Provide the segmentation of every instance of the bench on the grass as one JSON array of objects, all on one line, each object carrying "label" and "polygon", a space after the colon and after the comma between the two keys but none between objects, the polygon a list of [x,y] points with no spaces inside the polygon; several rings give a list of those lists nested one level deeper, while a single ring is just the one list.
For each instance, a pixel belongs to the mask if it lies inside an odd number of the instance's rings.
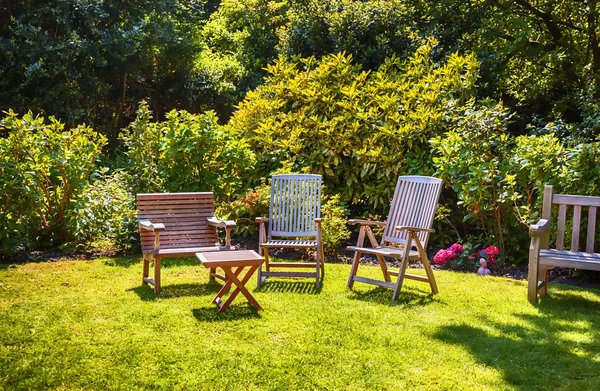
[{"label": "bench on the grass", "polygon": [[[553,187],[547,184],[544,189],[542,216],[538,223],[530,226],[531,245],[529,253],[528,300],[533,304],[537,302],[537,295],[547,295],[547,271],[555,267],[572,268],[591,270],[600,270],[600,253],[595,252],[595,245],[597,210],[600,205],[600,197],[559,194],[553,194]],[[558,215],[555,242],[555,248],[549,248],[553,207],[558,207]],[[572,222],[570,250],[565,249],[565,230],[569,226],[568,222]],[[587,212],[587,227],[585,231],[581,230],[582,212]],[[567,215],[572,216],[572,220],[567,221]],[[585,242],[585,252],[581,247]]]}]

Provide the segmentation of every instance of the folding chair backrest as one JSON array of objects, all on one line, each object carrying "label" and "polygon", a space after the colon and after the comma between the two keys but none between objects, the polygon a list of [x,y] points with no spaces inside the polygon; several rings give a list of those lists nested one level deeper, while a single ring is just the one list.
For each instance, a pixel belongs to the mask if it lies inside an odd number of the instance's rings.
[{"label": "folding chair backrest", "polygon": [[276,236],[289,237],[316,236],[317,232],[315,218],[320,218],[321,186],[321,176],[305,174],[285,174],[272,176],[268,232],[268,237]]},{"label": "folding chair backrest", "polygon": [[[201,192],[197,193],[161,193],[137,194],[138,219],[147,219],[154,223],[163,223],[166,230],[160,234],[161,249],[174,248],[197,247],[205,247],[219,245],[219,241],[216,227],[209,226],[206,218],[214,216],[214,197],[212,192]],[[147,230],[140,230],[142,252],[152,251],[154,247],[154,233]]]},{"label": "folding chair backrest", "polygon": [[[430,229],[432,226],[436,207],[442,187],[442,181],[438,178],[419,176],[399,176],[382,239],[382,244],[389,242],[399,244],[406,244],[407,238],[407,232],[403,231],[399,232],[395,230],[395,226],[406,226]],[[426,232],[418,232],[418,238],[425,248],[430,234]]]}]

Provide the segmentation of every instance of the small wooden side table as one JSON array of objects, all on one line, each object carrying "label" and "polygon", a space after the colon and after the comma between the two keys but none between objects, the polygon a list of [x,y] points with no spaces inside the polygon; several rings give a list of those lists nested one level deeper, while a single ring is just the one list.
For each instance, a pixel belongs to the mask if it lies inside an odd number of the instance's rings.
[{"label": "small wooden side table", "polygon": [[[204,266],[213,270],[219,267],[225,272],[226,279],[224,284],[213,300],[218,306],[218,314],[226,311],[237,295],[241,292],[254,307],[258,310],[262,310],[262,308],[246,288],[245,285],[257,269],[265,260],[253,250],[239,250],[237,251],[209,252],[203,253],[196,253],[197,257]],[[222,301],[223,296],[233,284],[235,288],[226,301]],[[241,280],[238,277],[246,267],[250,268]]]}]

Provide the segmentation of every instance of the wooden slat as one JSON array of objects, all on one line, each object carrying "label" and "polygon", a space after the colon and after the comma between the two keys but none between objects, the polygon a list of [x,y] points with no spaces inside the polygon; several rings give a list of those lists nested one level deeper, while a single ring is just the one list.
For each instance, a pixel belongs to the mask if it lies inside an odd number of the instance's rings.
[{"label": "wooden slat", "polygon": [[395,285],[397,284],[388,282],[362,277],[356,276],[352,279],[355,281],[374,285],[393,289],[397,286]]},{"label": "wooden slat", "polygon": [[553,267],[574,268],[589,270],[600,270],[600,261],[593,259],[583,259],[568,257],[558,257],[544,258],[540,257],[539,262],[542,265],[548,265]]},{"label": "wooden slat", "polygon": [[563,204],[581,206],[587,206],[600,207],[600,197],[588,196],[571,195],[559,194],[554,194],[552,198],[552,203],[557,204]]},{"label": "wooden slat", "polygon": [[546,249],[540,249],[540,257],[549,257],[570,258],[568,259],[579,258],[588,259],[600,261],[600,253],[574,251]]},{"label": "wooden slat", "polygon": [[163,216],[167,217],[182,216],[187,216],[208,217],[212,217],[213,213],[212,210],[207,210],[195,208],[193,209],[171,209],[167,211],[163,210],[152,210],[138,211],[138,216],[155,216],[159,217]]},{"label": "wooden slat", "polygon": [[164,211],[168,213],[173,210],[186,209],[190,209],[210,211],[214,211],[214,204],[210,203],[203,204],[197,203],[185,203],[187,204],[157,205],[142,205],[138,204],[138,211]]},{"label": "wooden slat", "polygon": [[[270,276],[277,277],[304,277],[308,278],[312,277],[316,277],[316,272],[282,272],[266,271],[262,271],[260,275],[268,277]],[[272,267],[273,264],[269,265]]]},{"label": "wooden slat", "polygon": [[270,262],[270,268],[280,267],[283,268],[314,268],[316,267],[316,263],[293,262]]},{"label": "wooden slat", "polygon": [[564,250],[564,236],[565,232],[566,214],[566,205],[563,204],[559,206],[558,220],[557,237],[556,242],[556,246],[558,250]]},{"label": "wooden slat", "polygon": [[139,206],[141,205],[145,207],[148,206],[173,205],[185,205],[192,204],[209,205],[214,204],[214,200],[211,198],[204,199],[190,199],[168,200],[138,200],[137,205]]},{"label": "wooden slat", "polygon": [[574,208],[573,219],[572,236],[571,247],[571,251],[578,251],[579,249],[580,226],[581,212],[581,205],[575,205]]},{"label": "wooden slat", "polygon": [[180,199],[212,198],[214,198],[213,192],[189,192],[187,193],[140,193],[136,195],[136,200],[157,200]]},{"label": "wooden slat", "polygon": [[588,210],[588,225],[586,243],[586,252],[590,253],[594,252],[595,244],[596,219],[597,207],[590,207]]}]

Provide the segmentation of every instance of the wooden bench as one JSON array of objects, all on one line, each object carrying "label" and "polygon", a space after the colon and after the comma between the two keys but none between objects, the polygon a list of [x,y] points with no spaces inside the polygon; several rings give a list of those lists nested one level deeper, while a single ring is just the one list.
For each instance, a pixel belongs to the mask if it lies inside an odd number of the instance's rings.
[{"label": "wooden bench", "polygon": [[[144,262],[142,283],[153,285],[155,294],[160,293],[161,280],[160,275],[161,258],[194,256],[196,253],[229,250],[231,246],[230,232],[237,226],[234,221],[220,221],[214,217],[214,197],[212,192],[200,192],[198,193],[160,193],[136,194],[137,201],[140,237]],[[225,246],[220,245],[217,230],[220,226],[226,230]],[[225,279],[222,275],[217,274],[215,268],[210,269],[210,279],[218,278]],[[149,278],[149,263],[154,258],[154,278]]]},{"label": "wooden bench", "polygon": [[[553,187],[547,184],[544,189],[542,216],[538,223],[530,226],[529,231],[531,242],[529,254],[528,299],[533,304],[537,303],[537,294],[547,295],[547,271],[555,267],[573,268],[591,270],[600,270],[600,254],[595,251],[595,244],[597,209],[600,205],[600,197],[559,194],[553,194]],[[558,212],[557,226],[554,249],[550,248],[552,212],[553,206],[557,206]],[[572,217],[571,239],[570,250],[565,250],[565,233],[567,225],[567,214]],[[581,234],[582,211],[587,211],[587,217],[588,223],[584,238]],[[585,243],[585,251],[580,251],[582,243]]]}]

